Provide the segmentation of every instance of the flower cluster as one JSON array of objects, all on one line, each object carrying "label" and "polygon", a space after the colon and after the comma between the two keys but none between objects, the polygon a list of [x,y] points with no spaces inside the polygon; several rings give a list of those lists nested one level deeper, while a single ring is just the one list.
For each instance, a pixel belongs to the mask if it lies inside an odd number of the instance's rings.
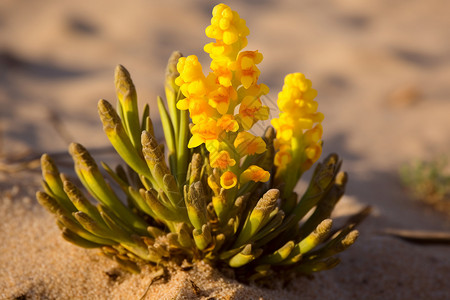
[{"label": "flower cluster", "polygon": [[271,122],[277,132],[276,136],[275,145],[276,152],[274,163],[277,168],[276,178],[285,177],[292,177],[292,170],[296,170],[299,173],[295,177],[299,178],[303,172],[309,169],[318,159],[322,152],[322,128],[321,123],[324,118],[322,112],[317,112],[318,104],[314,99],[318,92],[312,88],[312,82],[300,73],[295,73],[286,75],[283,90],[279,93],[277,103],[280,110],[279,118],[272,119]]},{"label": "flower cluster", "polygon": [[[148,263],[163,268],[173,263],[204,261],[218,267],[227,266],[235,270],[236,278],[246,282],[270,279],[276,276],[291,278],[292,273],[309,275],[315,272],[332,268],[340,262],[336,255],[353,244],[358,236],[355,226],[369,213],[367,208],[340,227],[332,229],[331,211],[344,193],[347,180],[346,172],[340,172],[341,162],[336,154],[331,154],[316,166],[309,185],[302,196],[295,194],[294,188],[301,176],[321,155],[322,113],[317,112],[316,91],[310,87],[312,82],[299,73],[288,75],[278,98],[280,114],[266,130],[262,137],[249,133],[256,123],[269,118],[269,109],[259,99],[270,91],[266,85],[258,83],[260,72],[257,66],[264,56],[257,51],[243,51],[249,32],[244,20],[226,5],[220,4],[214,8],[210,26],[206,30],[206,35],[215,40],[203,47],[212,59],[209,74],[205,75],[196,56],[182,57],[181,53],[175,51],[169,60],[165,78],[165,101],[158,96],[157,104],[166,145],[156,139],[149,104],[139,113],[136,89],[127,70],[122,66],[117,66],[115,76],[117,110],[106,100],[99,100],[98,111],[106,135],[125,164],[113,168],[102,162],[100,166],[82,145],[73,142],[69,150],[74,162],[75,171],[84,190],[70,177],[61,174],[51,158],[44,153],[41,161],[44,191],[37,192],[38,202],[54,214],[65,240],[82,247],[99,249],[123,268],[132,272],[139,272],[141,264]],[[101,167],[109,174],[105,177]]]},{"label": "flower cluster", "polygon": [[224,4],[219,4],[214,8],[210,26],[206,30],[206,35],[216,41],[206,45],[204,49],[210,56],[212,60],[210,67],[211,71],[206,77],[203,73],[202,67],[195,55],[180,58],[177,67],[180,76],[175,80],[185,98],[178,101],[177,108],[181,110],[189,110],[190,116],[194,125],[191,129],[192,136],[188,144],[188,148],[194,148],[204,143],[210,154],[210,161],[211,167],[220,169],[221,174],[220,183],[222,188],[230,189],[251,180],[264,182],[269,179],[269,173],[261,168],[253,165],[244,170],[240,170],[238,163],[244,156],[260,154],[266,151],[266,145],[263,139],[248,132],[258,120],[267,120],[269,116],[269,107],[262,105],[260,97],[269,92],[268,86],[257,83],[260,72],[257,66],[263,59],[262,54],[257,51],[241,51],[247,44],[246,36],[250,33],[244,20],[234,11]]}]

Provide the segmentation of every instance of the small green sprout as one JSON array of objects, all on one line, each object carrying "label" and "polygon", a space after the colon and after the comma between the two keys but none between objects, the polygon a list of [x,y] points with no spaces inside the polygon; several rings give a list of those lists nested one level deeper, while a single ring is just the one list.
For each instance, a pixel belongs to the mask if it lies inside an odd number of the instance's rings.
[{"label": "small green sprout", "polygon": [[410,164],[406,164],[401,167],[399,172],[401,181],[415,199],[421,200],[432,205],[439,210],[450,213],[450,165],[446,157],[442,156],[429,161],[416,161]]}]

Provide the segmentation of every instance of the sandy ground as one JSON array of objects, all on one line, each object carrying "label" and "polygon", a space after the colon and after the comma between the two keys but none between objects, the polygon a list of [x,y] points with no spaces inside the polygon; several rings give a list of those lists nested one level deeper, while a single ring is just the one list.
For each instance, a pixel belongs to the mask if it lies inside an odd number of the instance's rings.
[{"label": "sandy ground", "polygon": [[[360,227],[361,236],[356,245],[341,255],[342,263],[334,270],[318,274],[313,281],[299,277],[286,286],[271,290],[243,285],[224,277],[206,265],[198,264],[193,270],[176,272],[169,281],[159,280],[150,287],[146,299],[350,299],[449,299],[450,258],[448,245],[415,245],[381,233],[388,228],[450,232],[450,220],[426,206],[411,200],[399,184],[397,172],[402,164],[418,158],[426,159],[449,152],[450,146],[450,41],[448,37],[450,2],[443,0],[355,1],[254,0],[226,2],[246,20],[251,32],[247,49],[257,49],[264,54],[260,80],[272,89],[265,101],[273,108],[285,74],[300,71],[309,77],[318,91],[319,110],[324,113],[324,153],[338,152],[344,160],[344,169],[350,173],[348,192],[336,209],[337,220],[368,204],[374,207],[373,215]],[[3,0],[0,5],[0,154],[2,159],[45,152],[55,153],[65,151],[69,141],[78,141],[91,150],[108,146],[95,108],[100,97],[114,102],[113,71],[116,64],[123,64],[131,72],[141,103],[149,102],[154,107],[156,95],[162,94],[163,76],[166,62],[172,50],[181,50],[185,55],[196,54],[205,65],[210,61],[201,49],[208,40],[204,34],[215,1],[160,1],[138,0],[126,5],[124,1],[31,1]],[[98,255],[96,251],[80,249],[63,241],[52,217],[36,204],[34,193],[39,187],[39,170],[0,173],[0,299],[140,299],[153,277],[151,268],[133,277],[117,270],[114,263]],[[71,172],[68,156],[63,155],[56,157],[64,172]],[[100,154],[96,158],[115,161],[110,155]],[[200,297],[195,295],[192,282],[201,289]],[[153,108],[152,117],[158,120],[157,110]]]}]

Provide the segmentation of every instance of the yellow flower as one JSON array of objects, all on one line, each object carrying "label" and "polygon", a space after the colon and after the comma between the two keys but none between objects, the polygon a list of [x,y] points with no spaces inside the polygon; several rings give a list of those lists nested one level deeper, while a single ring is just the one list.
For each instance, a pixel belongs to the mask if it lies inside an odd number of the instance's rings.
[{"label": "yellow flower", "polygon": [[320,156],[322,151],[322,147],[321,146],[317,144],[312,144],[314,145],[309,146],[305,149],[305,153],[309,160],[313,161],[314,163]]},{"label": "yellow flower", "polygon": [[290,149],[290,147],[283,147],[285,148],[281,148],[275,155],[274,160],[274,165],[278,167],[280,169],[284,169],[290,163],[292,159],[292,155]]},{"label": "yellow flower", "polygon": [[[244,20],[240,18],[238,13],[231,10],[226,4],[219,4],[214,7],[213,12],[213,16],[211,20],[211,25],[206,28],[205,32],[207,36],[217,40],[204,46],[205,52],[209,53],[211,58],[214,60],[231,62],[236,60],[236,57],[239,51],[247,45],[247,36],[249,32]],[[217,70],[215,69],[213,61],[212,65],[212,69]],[[227,83],[222,85],[227,86]],[[221,80],[219,75],[219,81]]]},{"label": "yellow flower", "polygon": [[210,119],[215,113],[214,109],[209,105],[207,100],[204,96],[199,98],[187,98],[180,100],[177,104],[177,108],[182,109],[181,105],[184,103],[187,103],[187,107],[189,110],[191,118],[194,124],[203,123]]},{"label": "yellow flower", "polygon": [[264,84],[255,84],[246,89],[242,86],[238,88],[237,93],[238,91],[238,96],[241,100],[242,99],[247,96],[252,96],[256,98],[260,98],[261,96],[266,95],[268,94],[270,90],[268,86]]},{"label": "yellow flower", "polygon": [[292,139],[294,132],[295,126],[295,122],[291,116],[289,114],[285,113],[280,113],[279,118],[275,118],[270,121],[272,125],[276,131],[276,137],[278,140],[289,141]]},{"label": "yellow flower", "polygon": [[243,172],[240,177],[240,183],[243,184],[247,183],[248,181],[261,182],[266,182],[268,181],[270,177],[270,173],[260,167],[255,165],[251,165],[248,169]]},{"label": "yellow flower", "polygon": [[226,114],[217,120],[217,126],[221,128],[223,131],[228,132],[235,132],[239,129],[239,125],[236,120],[235,121],[233,115],[227,114]]},{"label": "yellow flower", "polygon": [[219,127],[218,128],[215,119],[210,119],[205,122],[200,123],[196,124],[191,128],[192,136],[188,144],[188,148],[194,148],[206,142],[211,141],[217,140],[221,131]]},{"label": "yellow flower", "polygon": [[199,96],[206,95],[207,89],[205,79],[206,79],[203,73],[201,64],[200,63],[195,55],[192,55],[187,57],[181,57],[177,64],[177,69],[180,74],[176,79],[175,82],[180,88],[182,92],[185,97],[189,97],[192,95]]},{"label": "yellow flower", "polygon": [[260,154],[266,151],[266,145],[263,139],[260,137],[255,136],[248,132],[244,131],[243,132],[239,132],[234,142],[234,146],[239,154],[241,156],[257,154]]},{"label": "yellow flower", "polygon": [[[257,83],[260,73],[256,65],[262,61],[263,55],[257,51],[246,51],[240,52],[247,44],[247,36],[249,32],[244,20],[240,18],[238,13],[231,10],[226,4],[219,4],[214,8],[210,26],[206,27],[205,34],[216,41],[205,45],[204,50],[209,53],[212,60],[210,67],[212,71],[205,77],[197,57],[193,55],[178,60],[177,69],[180,74],[176,80],[176,84],[180,86],[180,90],[186,98],[178,101],[177,108],[183,110],[189,110],[190,116],[194,125],[190,128],[192,135],[187,147],[194,148],[204,143],[210,154],[210,165],[224,170],[229,167],[235,165],[238,160],[247,155],[261,154],[267,149],[263,138],[254,136],[246,131],[253,127],[257,121],[269,119],[269,108],[263,105],[260,99],[262,95],[268,94],[269,89],[266,85]],[[219,151],[219,149],[227,149],[227,151],[236,151],[231,159],[230,152]],[[234,116],[238,106],[240,111]]]},{"label": "yellow flower", "polygon": [[217,42],[212,42],[205,45],[204,47],[204,51],[209,54],[210,54],[210,57],[214,60],[218,60],[225,59],[227,62],[235,59],[234,55],[237,55],[237,52],[241,49],[235,49],[235,47],[228,45],[227,45],[222,41],[215,41]]},{"label": "yellow flower", "polygon": [[306,131],[304,135],[305,142],[309,144],[313,143],[317,143],[321,140],[323,132],[323,129],[321,124],[317,124],[314,128],[311,129]]},{"label": "yellow flower", "polygon": [[237,94],[233,87],[231,85],[230,87],[218,86],[216,89],[209,94],[209,105],[214,108],[222,115],[227,113],[230,103],[230,101],[235,101],[237,98]]},{"label": "yellow flower", "polygon": [[312,88],[312,84],[310,80],[306,79],[304,75],[300,73],[293,73],[286,76],[282,91],[278,95],[278,100],[277,102],[278,106],[282,112],[286,112],[292,120],[292,125],[298,130],[308,129],[312,128],[314,123],[320,123],[323,119],[323,113],[317,112],[318,104],[314,99],[318,92]]},{"label": "yellow flower", "polygon": [[225,87],[229,87],[233,85],[232,84],[233,74],[231,69],[229,66],[229,60],[227,59],[224,59],[220,60],[212,60],[210,67],[211,69],[217,77],[217,80],[219,84]]},{"label": "yellow flower", "polygon": [[212,168],[219,168],[223,170],[230,166],[231,167],[235,165],[236,161],[230,157],[230,154],[225,150],[223,150],[219,152],[211,152],[210,155],[210,164]]},{"label": "yellow flower", "polygon": [[224,4],[219,4],[214,7],[212,14],[211,25],[206,28],[205,32],[208,37],[218,40],[222,40],[226,45],[230,45],[239,41],[239,39],[245,38],[249,33],[249,31],[245,23],[245,20],[241,19],[236,11],[232,11],[231,8]]},{"label": "yellow flower", "polygon": [[239,118],[242,126],[244,130],[249,130],[257,120],[267,120],[269,117],[269,109],[267,106],[263,106],[260,99],[256,98],[252,96],[246,96],[242,101],[239,108]]},{"label": "yellow flower", "polygon": [[277,102],[281,112],[278,118],[272,120],[271,122],[277,132],[274,145],[277,152],[274,159],[274,164],[281,170],[286,169],[291,162],[295,161],[297,165],[291,167],[299,168],[303,171],[309,169],[314,162],[320,157],[322,150],[321,142],[322,134],[322,128],[321,123],[324,117],[322,113],[317,112],[318,104],[314,99],[318,93],[312,87],[312,83],[302,73],[294,73],[286,76],[282,91],[278,95],[278,100]]},{"label": "yellow flower", "polygon": [[234,173],[230,171],[227,171],[223,173],[220,178],[220,183],[223,189],[230,189],[237,185],[237,177]]},{"label": "yellow flower", "polygon": [[308,130],[304,133],[303,139],[305,146],[305,153],[307,160],[304,165],[303,168],[306,170],[315,162],[320,158],[322,152],[322,148],[321,141],[323,131],[322,126],[319,124],[313,128]]},{"label": "yellow flower", "polygon": [[256,83],[260,74],[260,70],[255,66],[262,61],[263,55],[257,51],[244,51],[239,53],[238,58],[236,62],[236,69],[235,73],[237,80],[239,80],[247,90],[251,85],[256,84]]}]

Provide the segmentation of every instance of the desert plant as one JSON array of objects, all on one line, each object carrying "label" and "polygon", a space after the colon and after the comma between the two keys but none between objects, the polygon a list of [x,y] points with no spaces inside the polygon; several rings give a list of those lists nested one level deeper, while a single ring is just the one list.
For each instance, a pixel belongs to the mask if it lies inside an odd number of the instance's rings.
[{"label": "desert plant", "polygon": [[347,173],[339,172],[341,162],[336,154],[332,154],[316,166],[308,188],[300,198],[294,190],[301,176],[318,160],[322,151],[322,126],[323,114],[317,111],[316,92],[309,80],[301,73],[287,74],[283,90],[278,94],[279,117],[271,120],[273,127],[268,127],[262,137],[249,133],[257,122],[269,119],[269,108],[259,99],[269,91],[267,85],[257,83],[260,72],[256,65],[262,61],[262,54],[257,51],[241,51],[247,44],[248,29],[237,13],[223,3],[214,8],[211,23],[205,35],[216,40],[203,48],[212,58],[210,74],[205,76],[196,56],[183,57],[176,51],[169,60],[165,81],[166,102],[158,96],[157,102],[166,141],[165,147],[156,140],[148,104],[144,108],[141,118],[138,112],[137,95],[128,71],[120,65],[115,70],[115,83],[118,100],[116,109],[106,100],[99,100],[98,110],[107,137],[126,165],[114,169],[104,163],[100,164],[122,192],[116,193],[102,174],[98,165],[82,145],[73,143],[69,149],[75,164],[75,170],[82,184],[98,204],[92,204],[76,184],[60,173],[51,158],[47,154],[42,155],[43,187],[45,192],[37,192],[37,200],[55,215],[64,238],[78,246],[96,248],[128,270],[137,272],[141,263],[149,263],[162,266],[169,262],[192,262],[203,260],[217,266],[227,266],[235,270],[240,279],[255,280],[271,275],[276,269],[307,274],[335,267],[340,261],[335,255],[353,244],[359,234],[354,228],[360,220],[354,219],[341,228],[332,231],[331,211],[346,189]]},{"label": "desert plant", "polygon": [[450,212],[450,175],[448,159],[444,156],[440,156],[428,161],[418,160],[408,164],[404,164],[400,169],[399,173],[402,183],[415,199],[423,201],[432,205],[438,209],[448,213]]}]

